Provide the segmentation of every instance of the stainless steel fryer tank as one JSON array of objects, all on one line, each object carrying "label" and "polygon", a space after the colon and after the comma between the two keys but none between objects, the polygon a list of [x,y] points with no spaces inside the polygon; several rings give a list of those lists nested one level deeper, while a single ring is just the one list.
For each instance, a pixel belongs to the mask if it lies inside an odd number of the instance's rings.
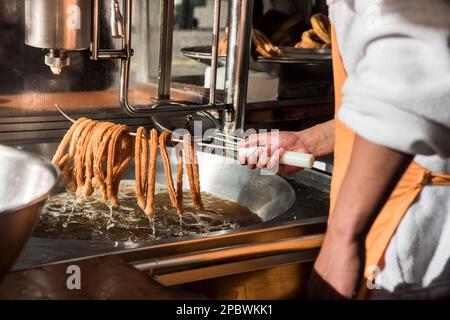
[{"label": "stainless steel fryer tank", "polygon": [[[256,170],[250,170],[240,165],[236,160],[217,155],[198,151],[197,155],[199,164],[201,191],[210,194],[224,200],[235,202],[245,207],[258,216],[263,223],[271,220],[281,215],[292,207],[295,200],[295,192],[290,184],[279,176]],[[166,188],[166,179],[162,159],[158,156],[156,171],[156,183],[157,187],[156,192],[165,192]],[[128,189],[130,187],[134,190],[134,161],[132,161],[121,183]],[[174,148],[168,148],[169,159],[171,159],[172,177],[176,177],[176,155]],[[183,187],[184,191],[189,191],[189,185],[187,174],[184,174],[183,181]],[[54,148],[48,146],[38,151],[40,154],[43,150],[46,154]],[[178,236],[169,236],[175,240],[179,240]],[[145,241],[132,241],[138,244]],[[64,186],[61,185],[61,191],[64,191]],[[232,231],[224,229],[223,232],[227,232]],[[90,242],[95,240],[82,240]],[[58,236],[53,239],[59,240]],[[106,240],[99,241],[112,242]]]},{"label": "stainless steel fryer tank", "polygon": [[[249,170],[235,162],[225,161],[222,157],[206,153],[198,153],[202,189],[227,199],[239,202],[260,216],[264,222],[238,230],[231,230],[137,243],[120,242],[52,239],[31,237],[13,270],[21,270],[66,261],[74,262],[91,257],[106,255],[114,255],[146,273],[164,286],[177,287],[203,293],[212,298],[244,298],[248,299],[269,298],[293,298],[303,291],[314,260],[318,252],[326,226],[328,202],[324,200],[327,196],[329,188],[329,177],[310,170],[305,170],[287,179],[272,175],[265,175],[257,170]],[[15,146],[51,158],[57,146],[53,143],[38,143]],[[134,168],[130,167],[124,179],[134,179]],[[163,173],[157,175],[157,183],[165,184]],[[162,162],[158,161],[157,168],[159,173],[163,172]],[[245,294],[238,293],[245,288]],[[188,186],[187,180],[184,185]]]}]

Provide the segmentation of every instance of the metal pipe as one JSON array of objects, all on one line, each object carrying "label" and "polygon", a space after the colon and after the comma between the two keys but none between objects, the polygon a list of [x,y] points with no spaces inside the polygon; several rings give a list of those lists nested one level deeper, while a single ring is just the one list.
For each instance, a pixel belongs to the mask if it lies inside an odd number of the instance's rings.
[{"label": "metal pipe", "polygon": [[233,106],[233,112],[234,129],[243,128],[245,121],[245,108],[247,97],[248,76],[251,38],[252,28],[253,4],[253,0],[230,0],[230,5],[229,19],[230,17],[228,36],[227,61],[226,81],[227,85],[226,99],[226,103]]},{"label": "metal pipe", "polygon": [[92,34],[91,55],[91,60],[98,60],[99,51],[100,43],[100,14],[99,1],[101,0],[93,0],[93,13]]},{"label": "metal pipe", "polygon": [[124,59],[127,57],[127,53],[123,50],[111,49],[103,49],[98,52],[97,59]]},{"label": "metal pipe", "polygon": [[114,38],[122,38],[124,35],[124,23],[122,15],[121,16],[119,1],[117,0],[111,0],[111,9],[110,18],[111,36]]},{"label": "metal pipe", "polygon": [[[216,105],[188,105],[182,106],[178,103],[173,103],[169,101],[162,101],[140,108],[131,106],[128,101],[130,66],[132,53],[131,44],[132,7],[131,0],[126,0],[125,13],[125,36],[123,39],[123,48],[126,53],[126,57],[122,59],[119,94],[120,104],[125,112],[132,116],[141,116],[165,113],[182,112],[194,112],[200,110],[205,110],[220,107]],[[167,50],[171,53],[162,59],[167,59],[169,60],[162,64],[166,66],[159,70],[163,75],[163,83],[158,82],[158,96],[165,97],[170,97],[170,70],[171,58],[172,36],[166,38],[165,36],[164,46],[170,45]],[[171,17],[173,17],[173,0],[162,0],[168,5],[166,9],[163,9],[167,12],[172,12]],[[160,89],[161,84],[163,85],[163,89]],[[162,53],[160,50],[160,61]],[[165,76],[168,72],[169,76]],[[172,31],[169,30],[171,35]]]},{"label": "metal pipe", "polygon": [[216,101],[216,89],[217,77],[218,55],[218,50],[220,30],[221,3],[221,0],[215,0],[214,5],[214,17],[212,49],[211,71],[210,78],[210,87],[209,104],[214,105]]},{"label": "metal pipe", "polygon": [[174,0],[161,0],[160,17],[160,40],[159,57],[158,80],[158,100],[165,100],[170,99],[171,71],[172,54],[173,36],[173,28],[174,6]]},{"label": "metal pipe", "polygon": [[[216,105],[182,105],[168,101],[161,101],[154,104],[138,107],[131,106],[128,99],[130,76],[130,67],[133,50],[131,46],[132,36],[131,28],[132,22],[132,0],[125,0],[124,17],[124,36],[122,39],[122,50],[110,49],[101,50],[99,42],[100,32],[99,17],[99,0],[94,0],[93,7],[94,20],[93,21],[93,33],[91,50],[92,60],[105,59],[121,59],[121,65],[119,91],[119,99],[122,109],[128,114],[132,116],[144,116],[164,113],[183,112],[194,112],[196,111],[224,107]],[[172,50],[173,20],[174,3],[173,0],[162,0],[162,18],[163,16],[161,27],[163,28],[161,37],[160,60],[160,76],[158,82],[158,97],[162,100],[168,99],[170,95],[171,55]]]},{"label": "metal pipe", "polygon": [[263,256],[276,255],[300,251],[320,248],[323,242],[324,234],[314,234],[316,235],[305,236],[297,238],[282,239],[273,241],[243,245],[239,245],[216,250],[207,250],[199,252],[182,255],[171,256],[164,258],[159,258],[133,262],[132,265],[140,271],[150,271],[154,274],[170,272],[181,269],[192,268],[197,268],[202,266],[247,259]]},{"label": "metal pipe", "polygon": [[93,0],[93,14],[92,33],[91,56],[91,60],[108,59],[126,59],[127,55],[132,53],[128,53],[123,49],[100,49],[100,5],[99,0]]}]

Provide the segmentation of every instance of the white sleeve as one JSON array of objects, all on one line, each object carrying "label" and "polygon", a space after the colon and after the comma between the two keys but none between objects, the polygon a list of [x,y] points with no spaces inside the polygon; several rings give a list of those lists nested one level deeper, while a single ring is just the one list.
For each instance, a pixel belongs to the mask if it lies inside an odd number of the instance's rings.
[{"label": "white sleeve", "polygon": [[355,14],[353,22],[349,26],[348,32],[341,49],[342,56],[353,50],[347,80],[343,88],[343,103],[337,117],[359,135],[372,142],[407,153],[429,155],[437,154],[444,158],[450,157],[450,3],[444,0],[398,0],[394,1],[379,1],[380,11],[379,24],[368,26],[365,14]]}]

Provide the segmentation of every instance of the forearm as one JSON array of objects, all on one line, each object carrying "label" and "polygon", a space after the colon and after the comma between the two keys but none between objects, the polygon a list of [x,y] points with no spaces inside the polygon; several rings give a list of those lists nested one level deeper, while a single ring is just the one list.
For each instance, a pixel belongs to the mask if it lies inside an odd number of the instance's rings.
[{"label": "forearm", "polygon": [[352,155],[349,166],[340,190],[335,208],[330,220],[329,229],[331,235],[337,236],[349,241],[363,241],[368,231],[374,220],[412,159],[412,156],[378,145],[372,143],[358,136],[355,140]]},{"label": "forearm", "polygon": [[334,124],[334,120],[331,120],[301,131],[297,134],[302,135],[302,139],[307,148],[314,156],[319,157],[327,155],[332,153],[334,148],[335,135]]}]

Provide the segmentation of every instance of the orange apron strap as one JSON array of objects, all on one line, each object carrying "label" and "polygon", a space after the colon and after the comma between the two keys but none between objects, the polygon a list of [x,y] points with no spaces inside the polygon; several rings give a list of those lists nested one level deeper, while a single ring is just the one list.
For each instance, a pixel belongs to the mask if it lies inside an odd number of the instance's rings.
[{"label": "orange apron strap", "polygon": [[446,185],[444,186],[450,185],[450,176],[449,174],[439,173],[431,173],[430,176],[430,184],[433,185]]},{"label": "orange apron strap", "polygon": [[366,251],[366,255],[364,279],[358,298],[362,299],[366,297],[368,292],[368,282],[373,283],[375,274],[384,264],[384,255],[391,239],[405,214],[417,198],[424,186],[429,185],[450,185],[450,175],[439,173],[432,173],[428,170],[413,162],[410,165],[400,180],[383,208],[376,219],[369,232],[365,242]]},{"label": "orange apron strap", "polygon": [[[384,252],[392,236],[401,220],[406,212],[415,200],[425,185],[450,185],[450,175],[437,173],[433,173],[413,162],[408,168],[393,192],[372,226],[366,239],[366,270],[371,269],[370,266],[381,266],[383,263]],[[365,277],[372,276],[366,272]]]}]

